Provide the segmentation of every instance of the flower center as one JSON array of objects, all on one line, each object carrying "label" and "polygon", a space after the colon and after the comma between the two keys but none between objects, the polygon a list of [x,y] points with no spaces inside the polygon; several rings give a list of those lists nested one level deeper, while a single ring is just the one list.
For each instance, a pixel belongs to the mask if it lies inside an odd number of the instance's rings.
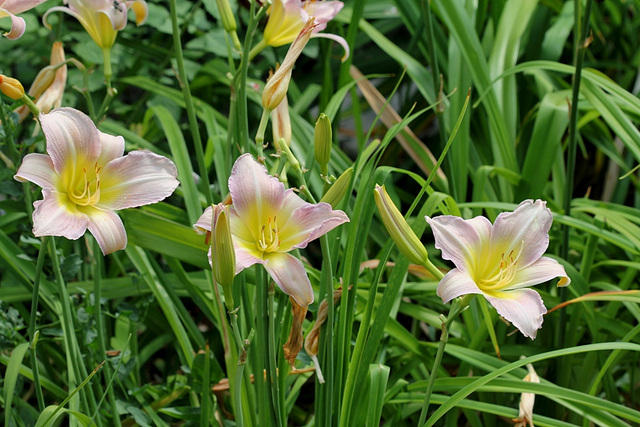
[{"label": "flower center", "polygon": [[488,291],[500,290],[506,288],[513,280],[518,270],[517,265],[524,246],[524,241],[522,241],[517,253],[515,253],[515,250],[511,250],[506,256],[504,252],[501,255],[497,273],[491,277],[478,280],[477,283],[481,290]]},{"label": "flower center", "polygon": [[275,215],[273,218],[269,217],[267,223],[261,227],[260,233],[260,237],[257,242],[256,245],[258,249],[263,252],[274,252],[278,250],[280,245],[279,230]]},{"label": "flower center", "polygon": [[75,185],[72,185],[68,194],[69,200],[77,205],[83,206],[94,205],[100,200],[100,178],[99,174],[101,170],[96,161],[93,173],[88,176],[87,170],[84,166],[82,169],[82,175],[79,180],[76,181]]}]

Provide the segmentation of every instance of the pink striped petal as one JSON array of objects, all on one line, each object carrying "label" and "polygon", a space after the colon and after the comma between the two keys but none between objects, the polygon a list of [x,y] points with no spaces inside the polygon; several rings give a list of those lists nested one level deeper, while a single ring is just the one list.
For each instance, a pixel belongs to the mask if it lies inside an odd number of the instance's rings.
[{"label": "pink striped petal", "polygon": [[89,219],[87,215],[77,210],[76,206],[68,202],[66,194],[53,191],[45,187],[42,191],[44,199],[34,202],[33,223],[33,232],[35,236],[61,236],[73,240],[80,238],[85,232],[89,223]]},{"label": "pink striped petal", "polygon": [[262,224],[266,224],[269,217],[275,217],[283,206],[284,198],[284,184],[274,177],[269,175],[265,167],[253,159],[252,155],[247,153],[239,157],[234,164],[229,181],[229,189],[232,199],[234,208],[240,218],[249,219],[248,227],[258,231]]},{"label": "pink striped petal", "polygon": [[211,229],[213,217],[212,218],[213,211],[212,207],[208,206],[198,220],[194,226],[197,230],[202,232],[207,231],[211,232]]},{"label": "pink striped petal", "polygon": [[19,14],[35,7],[48,0],[7,0],[3,1],[0,1],[0,7],[9,11],[15,14]]},{"label": "pink striped petal", "polygon": [[255,264],[265,264],[265,261],[260,258],[260,253],[255,250],[246,247],[238,246],[234,235],[234,244],[236,256],[236,274],[237,274],[246,268],[251,266]]},{"label": "pink striped petal", "polygon": [[72,168],[79,163],[83,163],[91,165],[95,163],[100,155],[101,145],[97,129],[89,117],[77,110],[70,108],[59,108],[47,114],[40,114],[40,122],[47,141],[46,149],[52,160],[55,170],[61,176],[66,168]]},{"label": "pink striped petal", "polygon": [[319,203],[317,204],[305,204],[294,211],[287,222],[280,228],[280,235],[281,241],[279,250],[286,252],[293,249],[300,248],[305,248],[309,242],[327,233],[342,224],[350,221],[345,213],[339,210],[333,210],[331,206],[327,203]]},{"label": "pink striped petal", "polygon": [[24,182],[29,181],[43,188],[55,189],[58,179],[51,159],[48,155],[33,153],[25,156],[19,169],[14,177],[17,181]]},{"label": "pink striped petal", "polygon": [[176,179],[177,170],[174,164],[167,158],[148,151],[135,151],[111,161],[103,169],[100,173],[101,196],[99,202],[96,206],[102,209],[115,210],[141,206],[158,202],[171,195],[180,182]]},{"label": "pink striped petal", "polygon": [[480,250],[486,245],[488,236],[487,234],[491,227],[490,221],[483,217],[477,217],[472,220],[465,220],[454,216],[444,215],[433,218],[425,217],[432,229],[435,239],[435,248],[442,250],[442,257],[453,262],[460,271],[468,273],[473,270],[480,262],[480,254],[484,251]]},{"label": "pink striped petal", "polygon": [[104,255],[126,248],[127,243],[127,235],[122,221],[115,212],[107,211],[103,211],[93,208],[88,208],[87,213],[90,219],[88,226],[89,230],[98,243]]},{"label": "pink striped petal", "polygon": [[319,32],[325,29],[328,22],[332,20],[340,11],[344,6],[343,2],[339,1],[323,1],[319,2],[314,0],[304,2],[303,8],[309,16],[313,16],[318,25],[314,31],[315,32]]},{"label": "pink striped petal", "polygon": [[532,339],[534,339],[543,322],[543,316],[547,311],[539,294],[535,291],[531,289],[520,289],[512,291],[502,292],[495,295],[491,295],[485,294],[486,299],[493,305],[501,316],[510,322],[526,336]]},{"label": "pink striped petal", "polygon": [[529,265],[541,257],[547,249],[549,242],[548,234],[553,220],[551,212],[546,206],[546,202],[539,200],[525,200],[512,212],[501,213],[494,222],[491,239],[491,245],[494,252],[508,254],[512,249],[517,253],[522,249],[519,259],[519,266],[523,268]]},{"label": "pink striped petal", "polygon": [[443,303],[446,303],[455,298],[461,296],[468,294],[482,294],[482,292],[468,274],[467,274],[456,268],[449,271],[440,282],[437,288],[437,295],[442,298]]},{"label": "pink striped petal", "polygon": [[98,165],[103,167],[112,160],[123,157],[125,145],[125,139],[121,136],[113,136],[102,132],[98,130],[98,134],[100,141],[100,146],[101,148],[98,160]]},{"label": "pink striped petal", "polygon": [[26,24],[23,18],[17,16],[4,10],[0,9],[0,18],[7,16],[11,17],[12,23],[11,28],[9,32],[4,33],[4,36],[11,40],[15,40],[21,37],[24,33],[26,29]]},{"label": "pink striped petal", "polygon": [[283,292],[293,297],[299,305],[306,307],[314,301],[314,296],[312,287],[305,270],[300,260],[287,253],[275,252],[273,253],[265,254],[265,260],[264,267]]}]

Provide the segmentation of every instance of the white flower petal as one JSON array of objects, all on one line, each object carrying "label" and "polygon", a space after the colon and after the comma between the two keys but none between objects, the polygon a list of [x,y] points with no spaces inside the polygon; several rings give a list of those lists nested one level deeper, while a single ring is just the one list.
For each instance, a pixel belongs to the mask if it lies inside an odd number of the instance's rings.
[{"label": "white flower petal", "polygon": [[177,170],[172,161],[163,156],[147,151],[133,151],[127,155],[111,161],[103,169],[100,174],[101,195],[98,207],[103,209],[114,210],[141,206],[158,202],[171,195],[180,182],[176,179]]},{"label": "white flower petal", "polygon": [[42,191],[44,200],[34,202],[33,223],[33,232],[35,236],[61,236],[73,240],[80,238],[85,232],[89,223],[89,217],[76,209],[75,205],[69,203],[68,199],[66,194],[53,191],[45,187]]},{"label": "white flower petal", "polygon": [[57,179],[57,175],[50,157],[43,154],[32,153],[25,156],[19,169],[14,177],[17,180],[21,182],[29,181],[43,188],[55,189]]},{"label": "white flower petal", "polygon": [[554,278],[559,277],[566,278],[558,286],[564,286],[569,285],[570,281],[563,266],[557,260],[547,257],[542,257],[527,267],[522,269],[517,272],[513,280],[513,285],[510,285],[508,289],[515,289],[527,287],[543,283]]},{"label": "white flower petal", "polygon": [[304,307],[312,303],[314,299],[313,290],[303,265],[299,259],[287,253],[274,252],[276,253],[266,254],[264,267],[282,291],[294,298],[298,304]]},{"label": "white flower petal", "polygon": [[454,268],[448,272],[440,282],[437,288],[437,295],[442,298],[444,304],[457,297],[469,294],[482,294],[482,292],[469,275],[456,268]]},{"label": "white flower petal", "polygon": [[120,136],[113,136],[102,132],[98,130],[101,148],[100,155],[98,159],[98,166],[104,166],[112,160],[123,157],[125,145],[124,137]]},{"label": "white flower petal", "polygon": [[202,232],[207,231],[211,232],[213,210],[211,206],[208,206],[198,220],[194,226],[197,230]]},{"label": "white flower petal", "polygon": [[306,203],[294,211],[286,223],[280,228],[280,251],[287,251],[297,248],[305,248],[309,242],[327,233],[342,224],[350,221],[345,213],[339,210],[333,210],[331,206],[327,203],[312,204]]},{"label": "white flower petal", "polygon": [[494,295],[484,294],[486,298],[496,309],[500,315],[510,322],[526,336],[532,339],[534,339],[543,322],[543,316],[547,311],[539,294],[535,291],[531,289],[518,289],[510,291],[497,293]]},{"label": "white flower petal", "polygon": [[91,208],[86,211],[90,219],[88,229],[97,241],[104,255],[126,248],[127,243],[127,235],[122,221],[116,213],[109,211],[103,211],[93,208]]},{"label": "white flower petal", "polygon": [[246,268],[251,266],[255,264],[265,264],[265,261],[260,258],[256,250],[252,250],[247,248],[238,246],[234,238],[234,244],[236,256],[236,274],[237,274]]}]

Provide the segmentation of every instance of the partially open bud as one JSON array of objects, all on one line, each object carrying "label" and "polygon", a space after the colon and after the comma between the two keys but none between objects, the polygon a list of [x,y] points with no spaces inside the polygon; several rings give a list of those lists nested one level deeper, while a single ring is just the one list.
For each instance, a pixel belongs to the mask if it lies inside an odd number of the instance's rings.
[{"label": "partially open bud", "polygon": [[271,112],[271,116],[273,135],[273,141],[284,140],[287,146],[291,145],[292,132],[289,112],[288,101],[286,95],[285,96],[278,106]]},{"label": "partially open bud", "polygon": [[262,96],[262,104],[264,109],[271,111],[277,107],[286,95],[291,77],[293,67],[297,59],[308,42],[313,30],[316,25],[313,18],[310,18],[290,47],[281,65],[269,80],[265,86]]},{"label": "partially open bud", "polygon": [[348,167],[332,185],[324,195],[319,202],[324,202],[328,203],[335,209],[342,200],[346,194],[349,188],[351,179],[353,174],[353,167]]},{"label": "partially open bud", "polygon": [[384,225],[388,232],[399,249],[412,263],[422,265],[428,260],[428,254],[424,246],[404,218],[389,196],[384,186],[376,185],[374,192],[375,202]]},{"label": "partially open bud", "polygon": [[0,91],[12,99],[17,100],[21,99],[25,93],[24,89],[21,83],[17,79],[13,78],[0,74]]},{"label": "partially open bud", "polygon": [[332,145],[332,137],[333,139],[331,123],[328,116],[322,113],[315,124],[314,139],[314,146],[315,158],[321,168],[323,174],[327,174],[327,166],[330,160]]}]

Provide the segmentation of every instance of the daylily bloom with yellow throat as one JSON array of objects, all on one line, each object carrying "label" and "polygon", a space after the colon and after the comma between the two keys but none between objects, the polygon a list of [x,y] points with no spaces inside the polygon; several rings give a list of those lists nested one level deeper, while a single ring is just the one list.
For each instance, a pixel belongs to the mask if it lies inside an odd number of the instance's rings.
[{"label": "daylily bloom with yellow throat", "polygon": [[24,19],[15,15],[26,11],[35,7],[47,0],[0,0],[0,19],[6,17],[10,17],[12,21],[12,26],[10,31],[3,35],[12,40],[20,38],[24,33],[26,26]]},{"label": "daylily bloom with yellow throat", "polygon": [[[229,180],[229,190],[232,201],[230,209],[230,221],[236,255],[236,274],[253,264],[262,264],[266,270],[283,292],[293,297],[301,306],[305,307],[314,301],[312,286],[301,261],[287,252],[292,250],[305,248],[309,242],[325,234],[349,220],[344,212],[332,209],[331,205],[324,203],[313,204],[304,201],[276,178],[269,175],[265,167],[254,160],[250,154],[244,154],[235,161]],[[212,210],[209,206],[198,221],[197,227],[210,231]]]},{"label": "daylily bloom with yellow throat", "polygon": [[342,1],[290,0],[273,0],[268,12],[269,17],[263,34],[263,38],[252,51],[259,51],[268,46],[276,47],[288,44],[294,41],[310,17],[316,19],[312,37],[319,37],[331,39],[339,43],[345,50],[345,58],[349,57],[349,47],[344,38],[334,34],[320,33],[327,25],[340,11],[344,5]]},{"label": "daylily bloom with yellow throat", "polygon": [[453,262],[456,267],[447,273],[438,285],[437,293],[445,303],[465,294],[481,294],[494,306],[499,314],[514,325],[526,336],[533,339],[541,326],[546,309],[539,294],[528,287],[548,281],[556,277],[561,277],[558,286],[567,286],[570,282],[563,266],[553,259],[542,256],[548,247],[549,241],[548,233],[552,223],[552,215],[545,202],[540,200],[524,200],[512,213],[500,213],[493,225],[484,217],[479,216],[469,220],[447,215],[426,219],[434,233],[436,247],[442,251],[442,257]]},{"label": "daylily bloom with yellow throat", "polygon": [[42,187],[43,200],[34,202],[33,223],[34,236],[61,236],[74,240],[80,238],[88,228],[97,241],[104,255],[127,247],[127,236],[122,221],[114,211],[155,203],[171,195],[179,183],[176,178],[177,170],[172,161],[163,156],[147,151],[134,151],[124,156],[124,138],[106,134],[98,130],[89,117],[77,110],[70,108],[59,108],[48,114],[40,114],[40,123],[46,139],[46,148],[48,155],[34,153],[26,155],[14,178],[21,182],[30,181]]}]

